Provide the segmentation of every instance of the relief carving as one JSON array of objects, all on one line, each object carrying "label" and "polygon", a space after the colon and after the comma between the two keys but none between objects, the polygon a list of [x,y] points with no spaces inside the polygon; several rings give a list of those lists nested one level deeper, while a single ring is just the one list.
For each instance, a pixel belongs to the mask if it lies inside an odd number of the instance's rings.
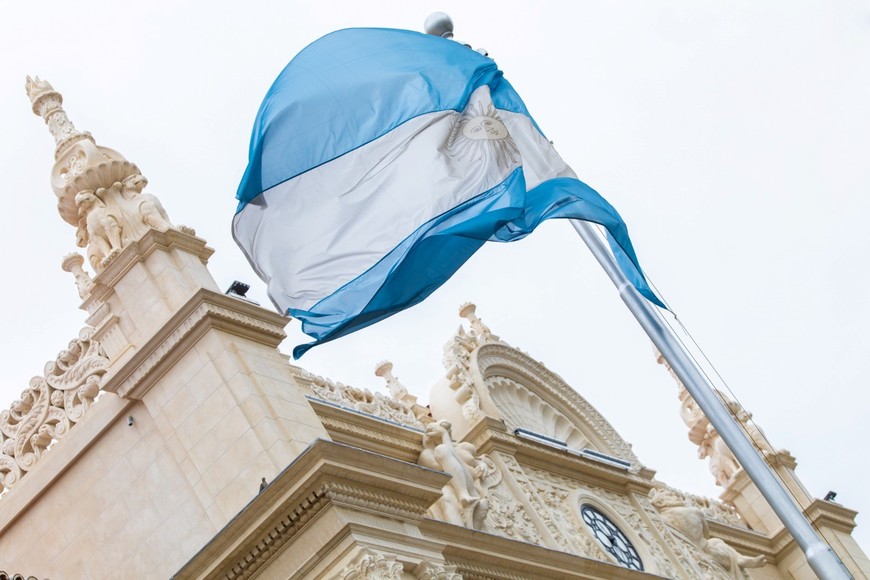
[{"label": "relief carving", "polygon": [[736,580],[745,580],[750,578],[747,568],[758,568],[766,565],[766,558],[762,555],[754,557],[744,556],[720,538],[711,537],[706,517],[701,509],[688,505],[681,495],[666,487],[658,487],[652,491],[652,503],[659,512],[666,523],[681,533],[685,540],[709,556],[729,574],[724,577]]},{"label": "relief carving", "polygon": [[489,502],[486,498],[488,489],[498,484],[501,478],[501,474],[492,459],[485,455],[478,455],[476,447],[468,442],[453,442],[451,434],[451,424],[445,420],[427,424],[423,440],[423,447],[418,462],[422,466],[452,474],[452,477],[442,490],[443,495],[432,508],[434,517],[452,524],[480,530],[489,510]]},{"label": "relief carving", "polygon": [[68,348],[61,351],[55,361],[46,364],[44,374],[31,379],[29,387],[23,391],[20,399],[13,402],[9,409],[0,412],[0,491],[11,487],[28,471],[33,468],[54,441],[64,436],[75,422],[80,421],[99,393],[109,362],[97,341],[91,339],[93,328],[87,327],[80,332],[79,338],[70,342]]},{"label": "relief carving", "polygon": [[463,576],[456,572],[456,566],[444,566],[428,562],[423,562],[416,567],[413,573],[415,578],[419,580],[463,580]]},{"label": "relief carving", "polygon": [[[74,195],[79,217],[76,239],[79,247],[88,247],[89,263],[98,273],[128,244],[140,238],[151,228],[163,231],[173,227],[158,198],[149,193],[142,193],[148,182],[146,178],[140,174],[133,174],[107,187],[83,190]],[[193,230],[184,226],[177,228],[183,232],[193,234]]]},{"label": "relief carving", "polygon": [[454,338],[444,346],[443,366],[447,371],[446,375],[455,400],[459,403],[463,416],[470,421],[483,417],[483,413],[480,407],[480,400],[474,383],[474,379],[469,370],[470,355],[477,347],[477,341],[460,326]]},{"label": "relief carving", "polygon": [[[501,399],[499,408],[507,420],[512,414],[519,421],[523,415],[528,416],[528,410],[519,411],[507,408],[515,403],[525,403],[540,408],[542,413],[549,415],[557,409],[562,409],[557,414],[565,414],[565,420],[554,425],[557,429],[550,433],[541,433],[578,445],[585,445],[585,441],[592,443],[592,447],[630,462],[633,470],[639,470],[642,466],[630,446],[598,411],[574,390],[559,376],[525,354],[503,343],[483,345],[477,352],[477,366],[486,383],[492,397]],[[547,393],[548,403],[543,403],[538,393]],[[522,385],[508,377],[523,377]],[[516,385],[530,395],[521,395]],[[578,424],[583,426],[583,434],[577,428]],[[512,427],[522,427],[526,425],[512,425]]]},{"label": "relief carving", "polygon": [[402,580],[403,565],[396,561],[397,556],[393,554],[383,554],[365,547],[360,553],[355,561],[342,569],[337,578],[341,580]]},{"label": "relief carving", "polygon": [[[490,509],[486,521],[487,529],[500,535],[538,545],[545,545],[530,516],[521,502],[517,501],[511,489],[504,480],[491,489],[487,498],[490,504]],[[525,488],[527,484],[521,468],[513,457],[499,452],[498,457],[502,464],[506,466],[512,478]]]}]

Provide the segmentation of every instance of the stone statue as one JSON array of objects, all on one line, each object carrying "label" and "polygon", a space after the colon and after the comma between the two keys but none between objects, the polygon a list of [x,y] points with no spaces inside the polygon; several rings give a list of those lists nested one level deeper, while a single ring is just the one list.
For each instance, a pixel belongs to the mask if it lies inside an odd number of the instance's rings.
[{"label": "stone statue", "polygon": [[736,473],[740,471],[741,467],[733,454],[712,425],[708,423],[706,427],[706,432],[704,437],[699,446],[698,455],[701,460],[709,457],[709,468],[719,486],[727,487]]},{"label": "stone statue", "polygon": [[[64,220],[77,228],[76,241],[79,247],[87,248],[88,261],[98,274],[128,245],[138,240],[151,229],[163,231],[173,227],[159,200],[155,196],[143,191],[147,183],[136,165],[127,160],[117,151],[98,145],[89,133],[77,130],[62,107],[63,97],[45,80],[27,77],[25,88],[32,105],[33,112],[43,118],[55,140],[55,162],[51,175],[52,188],[58,199],[58,211]],[[192,229],[182,226],[177,230],[192,235],[196,234]]]},{"label": "stone statue", "polygon": [[444,421],[434,421],[427,425],[423,440],[423,449],[417,462],[422,466],[448,473],[453,476],[443,490],[443,496],[435,505],[436,516],[450,523],[475,529],[482,529],[488,508],[488,502],[485,498],[487,489],[497,483],[498,471],[492,460],[485,456],[478,456],[476,446],[467,442],[456,443],[452,439],[450,422]]},{"label": "stone statue", "polygon": [[[95,246],[93,253],[89,252],[92,265],[95,269],[105,267],[110,260],[120,253],[122,246],[121,238],[122,230],[117,218],[109,211],[105,202],[97,196],[93,190],[83,190],[75,196],[76,203],[79,208],[79,229],[77,233],[77,240],[81,248],[89,244]],[[95,258],[99,258],[99,264],[94,264]]]},{"label": "stone statue", "polygon": [[662,487],[658,487],[651,492],[653,504],[659,512],[666,523],[682,533],[688,541],[707,554],[727,571],[733,580],[745,580],[750,578],[747,568],[759,568],[765,566],[767,562],[763,555],[752,557],[744,556],[720,538],[711,537],[706,517],[701,509],[686,504],[685,500],[672,490]]}]

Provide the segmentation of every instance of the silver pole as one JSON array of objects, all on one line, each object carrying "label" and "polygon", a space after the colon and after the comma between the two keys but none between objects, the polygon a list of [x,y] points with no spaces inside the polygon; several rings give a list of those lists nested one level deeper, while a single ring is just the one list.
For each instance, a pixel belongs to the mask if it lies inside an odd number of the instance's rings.
[{"label": "silver pole", "polygon": [[577,220],[570,220],[573,226],[617,288],[621,298],[707,417],[804,553],[813,571],[823,580],[853,579],[851,575],[833,550],[821,540],[734,419],[726,408],[710,383],[698,369],[692,358],[664,323],[658,310],[641,295],[625,277],[607,246],[592,224]]}]

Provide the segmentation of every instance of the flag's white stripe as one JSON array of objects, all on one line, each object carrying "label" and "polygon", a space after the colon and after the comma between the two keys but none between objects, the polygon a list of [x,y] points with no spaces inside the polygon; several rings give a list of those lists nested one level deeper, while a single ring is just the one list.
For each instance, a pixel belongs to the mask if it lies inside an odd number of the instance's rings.
[{"label": "flag's white stripe", "polygon": [[[520,164],[520,159],[500,165],[494,159],[496,144],[468,139],[460,147],[445,149],[451,132],[461,113],[450,111],[427,114],[409,121],[375,141],[271,189],[245,207],[234,219],[234,235],[269,284],[270,296],[280,309],[308,309],[366,271],[421,225],[502,182]],[[498,114],[520,150],[529,188],[555,176],[574,176],[526,116],[499,110]],[[465,115],[489,102],[488,87],[482,87],[473,94]],[[381,160],[372,168],[372,159]]]}]

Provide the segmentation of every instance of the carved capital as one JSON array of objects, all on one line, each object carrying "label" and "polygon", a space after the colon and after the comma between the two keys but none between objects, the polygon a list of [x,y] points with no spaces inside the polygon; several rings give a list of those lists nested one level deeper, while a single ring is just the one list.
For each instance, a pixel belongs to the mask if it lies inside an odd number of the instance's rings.
[{"label": "carved capital", "polygon": [[401,580],[403,568],[402,564],[396,560],[397,556],[393,554],[386,554],[375,551],[369,548],[365,548],[360,552],[352,563],[344,567],[337,577],[341,580]]}]

